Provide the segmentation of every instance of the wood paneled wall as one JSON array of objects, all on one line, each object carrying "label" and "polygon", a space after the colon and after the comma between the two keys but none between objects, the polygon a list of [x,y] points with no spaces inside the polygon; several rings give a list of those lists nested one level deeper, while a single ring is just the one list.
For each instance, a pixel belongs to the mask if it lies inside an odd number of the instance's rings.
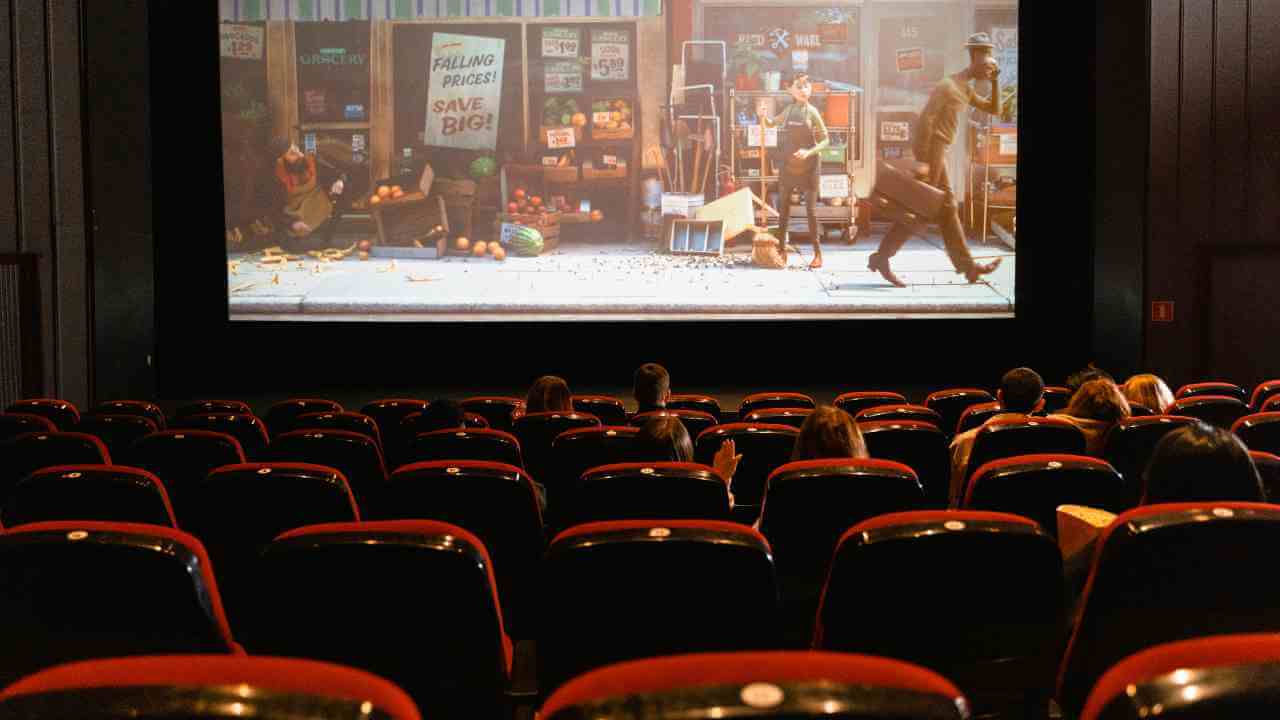
[{"label": "wood paneled wall", "polygon": [[1154,323],[1147,305],[1146,364],[1174,384],[1212,376],[1249,384],[1280,373],[1280,328],[1275,295],[1258,294],[1259,276],[1280,265],[1280,42],[1280,4],[1272,0],[1151,0],[1149,33],[1150,107],[1147,214],[1146,299],[1175,301],[1174,322]]}]

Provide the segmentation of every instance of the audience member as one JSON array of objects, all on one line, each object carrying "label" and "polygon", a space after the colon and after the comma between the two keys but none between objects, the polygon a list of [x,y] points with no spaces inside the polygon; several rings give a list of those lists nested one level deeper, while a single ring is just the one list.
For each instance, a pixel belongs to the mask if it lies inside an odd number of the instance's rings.
[{"label": "audience member", "polygon": [[1126,399],[1131,403],[1136,403],[1150,409],[1158,414],[1165,414],[1174,402],[1173,393],[1165,382],[1155,374],[1139,374],[1129,378],[1122,387],[1122,391]]},{"label": "audience member", "polygon": [[854,419],[846,411],[830,406],[819,406],[807,417],[802,425],[793,450],[792,461],[831,458],[865,458],[869,456],[863,436]]},{"label": "audience member", "polygon": [[1257,469],[1245,446],[1233,433],[1202,422],[1197,422],[1168,433],[1158,442],[1144,473],[1142,504],[1212,501],[1242,501],[1265,502],[1265,492]]},{"label": "audience member", "polygon": [[[991,417],[986,422],[997,420],[1024,420],[1039,407],[1043,397],[1044,384],[1040,375],[1030,368],[1020,367],[1009,371],[1002,377],[1000,391],[1002,412]],[[952,506],[956,507],[964,500],[960,495],[968,469],[969,458],[980,427],[956,435],[951,444],[951,473],[950,496]]]},{"label": "audience member", "polygon": [[[655,462],[694,462],[694,453],[692,440],[682,422],[676,417],[655,417],[645,423],[637,434],[637,439],[642,457]],[[722,444],[713,459],[712,468],[726,484],[729,489],[730,508],[733,506],[733,495],[731,490],[732,478],[743,455],[736,454],[735,442],[731,439]]]},{"label": "audience member", "polygon": [[1084,384],[1090,381],[1099,379],[1108,380],[1114,382],[1114,378],[1104,370],[1096,367],[1092,362],[1085,368],[1074,373],[1067,378],[1066,385],[1074,395]]},{"label": "audience member", "polygon": [[1101,456],[1106,434],[1115,424],[1131,415],[1129,403],[1114,382],[1108,379],[1095,379],[1087,382],[1073,395],[1067,407],[1061,413],[1049,416],[1069,421],[1082,430],[1086,440],[1086,455]]},{"label": "audience member", "polygon": [[642,413],[664,409],[670,397],[670,376],[664,367],[655,363],[646,363],[638,368],[634,377],[633,395],[637,403],[637,413]]},{"label": "audience member", "polygon": [[572,394],[565,380],[557,376],[547,375],[537,379],[530,388],[526,398],[524,412],[528,414],[543,412],[572,412]]}]

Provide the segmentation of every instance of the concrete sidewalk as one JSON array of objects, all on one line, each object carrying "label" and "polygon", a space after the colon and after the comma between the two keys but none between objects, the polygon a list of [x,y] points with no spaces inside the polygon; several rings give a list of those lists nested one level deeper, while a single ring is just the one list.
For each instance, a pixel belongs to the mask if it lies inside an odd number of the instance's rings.
[{"label": "concrete sidewalk", "polygon": [[824,269],[810,271],[811,247],[801,242],[799,255],[791,253],[787,269],[759,269],[750,264],[750,247],[735,247],[721,258],[661,255],[644,248],[641,243],[566,243],[542,257],[505,259],[452,257],[438,260],[358,260],[354,255],[340,262],[321,263],[311,258],[281,266],[259,266],[256,257],[237,252],[228,255],[231,320],[541,320],[764,319],[780,316],[790,319],[936,317],[940,314],[985,317],[1013,316],[1015,261],[1012,252],[1000,245],[970,245],[977,259],[1004,258],[1001,268],[973,286],[953,271],[937,234],[913,239],[893,261],[894,270],[910,287],[894,288],[865,266],[880,237],[878,231],[851,246],[840,243],[824,244]]}]

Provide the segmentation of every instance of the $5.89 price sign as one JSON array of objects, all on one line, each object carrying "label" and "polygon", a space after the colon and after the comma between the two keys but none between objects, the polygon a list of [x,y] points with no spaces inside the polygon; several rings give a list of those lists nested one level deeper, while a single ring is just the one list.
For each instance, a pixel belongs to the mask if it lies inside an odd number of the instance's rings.
[{"label": "$5.89 price sign", "polygon": [[592,31],[591,46],[591,80],[622,81],[630,80],[629,53],[630,38],[628,33],[620,31],[609,31]]}]

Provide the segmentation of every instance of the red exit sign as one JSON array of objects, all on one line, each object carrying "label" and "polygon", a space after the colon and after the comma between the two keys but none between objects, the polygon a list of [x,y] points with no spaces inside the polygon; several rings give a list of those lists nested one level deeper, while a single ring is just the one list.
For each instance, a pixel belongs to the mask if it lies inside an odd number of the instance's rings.
[{"label": "red exit sign", "polygon": [[1174,322],[1174,301],[1152,301],[1151,320],[1154,322]]}]

